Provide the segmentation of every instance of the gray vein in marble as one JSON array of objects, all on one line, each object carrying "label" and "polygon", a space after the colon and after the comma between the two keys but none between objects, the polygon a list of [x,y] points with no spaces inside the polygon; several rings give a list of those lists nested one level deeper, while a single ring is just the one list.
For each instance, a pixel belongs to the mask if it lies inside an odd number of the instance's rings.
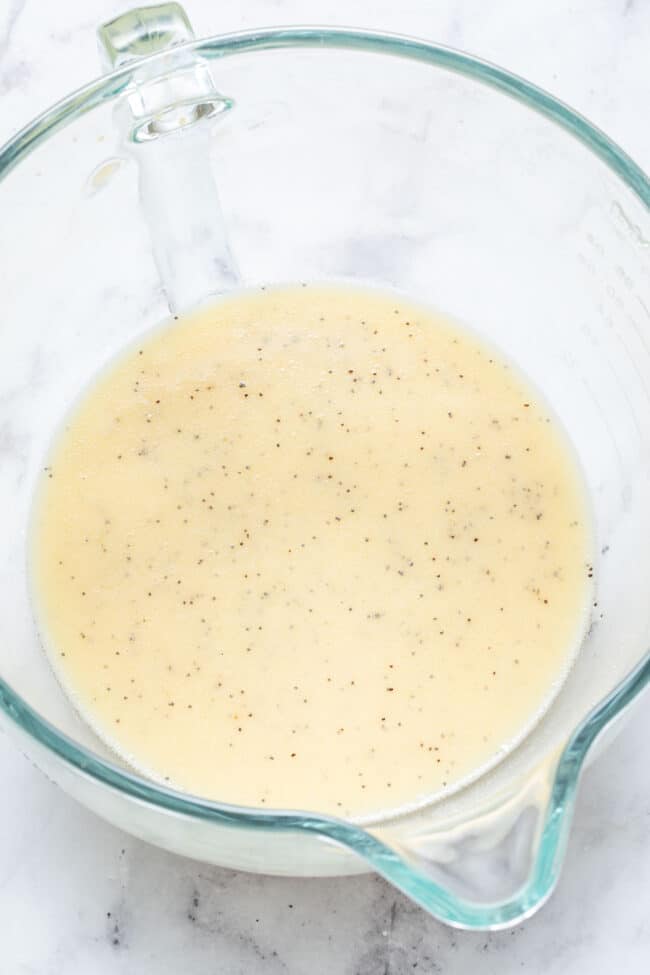
[{"label": "gray vein in marble", "polygon": [[4,58],[10,47],[14,30],[19,19],[24,9],[26,0],[13,0],[8,12],[4,28],[0,34],[0,61]]}]

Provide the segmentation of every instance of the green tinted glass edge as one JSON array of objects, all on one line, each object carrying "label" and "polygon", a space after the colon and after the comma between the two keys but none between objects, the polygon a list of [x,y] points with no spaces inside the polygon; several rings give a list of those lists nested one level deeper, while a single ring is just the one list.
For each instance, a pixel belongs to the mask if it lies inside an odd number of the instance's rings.
[{"label": "green tinted glass edge", "polygon": [[[441,921],[466,928],[499,928],[529,915],[550,895],[557,880],[566,847],[579,775],[589,748],[602,730],[631,703],[650,682],[650,652],[624,681],[587,716],[565,746],[557,767],[536,862],[528,882],[515,898],[489,906],[478,906],[459,898],[406,864],[393,850],[359,826],[332,818],[294,812],[260,812],[193,798],[148,782],[107,762],[68,738],[43,719],[0,677],[0,708],[17,727],[75,770],[127,795],[173,813],[232,826],[277,831],[306,830],[329,838],[350,849],[367,861],[370,866]],[[212,59],[239,53],[299,46],[338,48],[402,57],[447,69],[506,93],[566,130],[599,158],[650,208],[650,179],[614,142],[577,113],[541,89],[493,65],[452,49],[402,36],[315,27],[270,29],[234,34],[198,41],[182,48]],[[0,180],[25,157],[54,132],[121,93],[130,82],[134,69],[129,66],[88,84],[61,101],[26,126],[0,149]]]}]

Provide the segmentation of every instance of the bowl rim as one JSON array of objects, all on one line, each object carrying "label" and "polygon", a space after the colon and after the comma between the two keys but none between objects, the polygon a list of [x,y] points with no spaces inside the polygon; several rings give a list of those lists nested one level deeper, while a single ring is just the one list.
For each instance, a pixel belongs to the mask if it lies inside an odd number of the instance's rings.
[{"label": "bowl rim", "polygon": [[[439,919],[456,926],[485,929],[506,926],[530,914],[549,896],[557,879],[565,847],[579,773],[590,746],[601,731],[650,683],[650,656],[649,652],[617,687],[584,718],[566,744],[557,765],[536,863],[523,890],[512,899],[485,908],[465,901],[410,867],[390,846],[358,824],[309,812],[242,807],[203,799],[148,780],[101,757],[63,733],[40,715],[0,676],[0,712],[23,733],[76,772],[130,797],[174,814],[236,826],[280,831],[307,830],[334,840],[362,856],[374,868]],[[646,207],[650,208],[650,178],[615,142],[573,109],[539,87],[502,68],[453,48],[398,34],[333,27],[293,26],[248,30],[199,39],[174,49],[173,56],[198,55],[209,60],[246,53],[295,48],[363,52],[415,61],[455,73],[500,92],[552,122],[580,142],[611,170]],[[127,91],[137,69],[171,57],[167,50],[106,74],[64,97],[25,126],[0,148],[0,181],[47,138],[101,104],[114,99]],[[390,822],[390,814],[377,821]]]}]

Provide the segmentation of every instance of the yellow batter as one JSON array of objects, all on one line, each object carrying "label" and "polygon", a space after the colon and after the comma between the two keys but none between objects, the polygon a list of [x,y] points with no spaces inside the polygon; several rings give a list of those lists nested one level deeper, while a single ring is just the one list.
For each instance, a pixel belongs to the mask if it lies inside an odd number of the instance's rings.
[{"label": "yellow batter", "polygon": [[583,488],[563,433],[516,371],[476,338],[417,304],[379,292],[331,286],[294,286],[234,295],[149,334],[101,375],[76,406],[52,451],[35,504],[32,537],[33,582],[38,619],[57,673],[80,711],[109,744],[136,767],[181,789],[233,803],[354,814],[415,803],[474,774],[525,733],[562,682],[584,632],[591,595],[591,535]]}]

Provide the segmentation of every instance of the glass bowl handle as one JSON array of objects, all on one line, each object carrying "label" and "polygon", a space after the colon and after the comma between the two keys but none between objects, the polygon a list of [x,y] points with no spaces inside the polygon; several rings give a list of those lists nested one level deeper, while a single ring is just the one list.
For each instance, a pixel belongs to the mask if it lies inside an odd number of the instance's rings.
[{"label": "glass bowl handle", "polygon": [[225,291],[239,284],[239,275],[229,243],[210,158],[210,144],[215,120],[227,114],[234,102],[216,90],[208,63],[187,46],[195,37],[184,9],[176,2],[131,10],[98,28],[99,50],[105,67],[111,70],[158,54],[137,68],[115,110],[115,120],[126,152],[138,165],[140,202],[152,241],[152,250],[172,312],[193,306],[209,295]]}]

